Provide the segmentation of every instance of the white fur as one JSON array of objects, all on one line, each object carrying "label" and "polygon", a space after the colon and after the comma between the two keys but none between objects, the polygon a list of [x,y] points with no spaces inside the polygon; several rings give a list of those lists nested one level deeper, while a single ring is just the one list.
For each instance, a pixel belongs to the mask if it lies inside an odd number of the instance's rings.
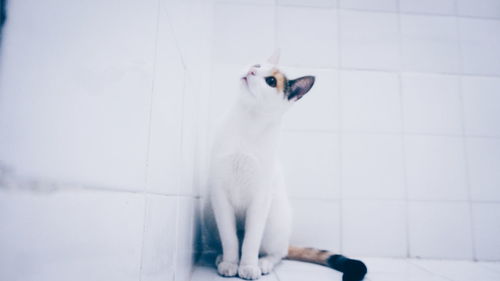
[{"label": "white fur", "polygon": [[[218,133],[214,143],[210,169],[210,186],[209,203],[205,212],[205,224],[216,223],[218,232],[212,232],[214,241],[219,237],[222,245],[222,254],[216,261],[218,273],[224,276],[233,276],[237,274],[243,279],[257,279],[263,274],[269,273],[278,262],[287,254],[291,229],[291,213],[281,168],[276,155],[278,139],[282,116],[293,102],[288,100],[274,88],[267,86],[263,77],[270,76],[274,65],[270,63],[265,63],[257,67],[251,67],[241,80],[241,92],[234,107]],[[242,229],[245,233],[240,242],[237,232]],[[276,64],[276,59],[273,55],[272,62]]]}]

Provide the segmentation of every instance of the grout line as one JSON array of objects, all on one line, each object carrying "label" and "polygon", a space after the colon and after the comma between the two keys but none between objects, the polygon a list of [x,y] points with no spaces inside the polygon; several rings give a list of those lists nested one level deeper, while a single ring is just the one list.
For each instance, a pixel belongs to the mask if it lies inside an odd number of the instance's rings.
[{"label": "grout line", "polygon": [[273,13],[274,17],[273,21],[274,27],[274,32],[273,36],[274,42],[274,49],[280,48],[282,46],[279,46],[278,30],[279,26],[278,13],[278,0],[274,0],[273,3]]},{"label": "grout line", "polygon": [[[312,6],[300,4],[278,4],[279,6],[288,7],[306,8],[315,9],[334,9],[350,11],[359,12],[383,13],[388,14],[394,14],[399,13],[403,15],[427,16],[442,17],[457,17],[469,19],[488,20],[500,21],[500,17],[477,16],[467,15],[463,15],[459,14],[457,10],[454,10],[453,13],[443,13],[423,12],[401,11],[398,3],[397,10],[393,11],[387,10],[380,10],[364,8],[348,8],[337,6]],[[252,4],[257,5],[265,6],[266,4]],[[229,1],[225,1],[222,3],[230,3]],[[221,0],[217,2],[222,2]]]},{"label": "grout line", "polygon": [[[4,188],[0,186],[0,190],[7,192],[12,192],[17,191],[21,192],[26,191],[33,191],[33,194],[50,194],[59,191],[93,191],[115,193],[133,194],[137,195],[141,194],[146,195],[150,195],[166,197],[174,197],[185,198],[202,199],[206,197],[195,194],[186,194],[164,193],[152,191],[121,190],[117,189],[103,187],[87,186],[59,187],[55,186],[52,188],[50,187],[42,190],[29,187],[8,187]],[[468,199],[464,200],[444,199],[407,199],[411,202],[431,202],[454,203],[465,203],[469,202]],[[405,199],[397,198],[369,198],[354,197],[350,198],[345,198],[342,200],[351,201],[400,201]],[[293,200],[307,200],[324,201],[339,202],[340,198],[308,197],[301,197],[290,195],[289,198]],[[500,204],[500,201],[496,200],[469,200],[473,203],[490,204]]]},{"label": "grout line", "polygon": [[35,182],[35,184],[26,183],[22,183],[6,186],[0,186],[0,190],[3,190],[9,192],[17,191],[21,192],[26,191],[30,191],[36,194],[49,194],[54,193],[60,191],[90,191],[105,192],[116,193],[133,194],[137,195],[141,194],[146,195],[152,195],[168,197],[177,197],[196,198],[200,198],[201,196],[194,194],[184,194],[168,193],[164,193],[153,191],[136,190],[124,189],[119,189],[110,187],[96,186],[90,186],[66,183],[60,183],[56,182],[50,183],[41,183],[44,185]]},{"label": "grout line", "polygon": [[276,277],[277,281],[282,281],[275,267],[272,272],[272,274]]},{"label": "grout line", "polygon": [[457,0],[453,0],[453,14],[457,16],[458,16],[458,2]]},{"label": "grout line", "polygon": [[[469,77],[492,78],[500,78],[499,74],[470,73],[461,72],[432,71],[422,71],[406,69],[385,69],[381,68],[359,67],[342,66],[340,63],[338,66],[320,66],[308,65],[308,66],[297,64],[284,64],[281,66],[286,72],[287,68],[302,69],[325,71],[325,70],[346,71],[372,72],[397,74],[399,73],[403,74],[420,75],[436,75],[459,76]],[[214,62],[213,65],[232,66],[242,67],[245,65],[241,63],[236,63]]]},{"label": "grout line", "polygon": [[479,265],[480,268],[484,270],[498,274],[500,273],[500,269],[492,268],[488,266],[487,266],[483,263],[498,263],[498,260],[492,260],[490,261],[481,261],[481,263]]},{"label": "grout line", "polygon": [[175,203],[176,201],[176,205],[175,226],[175,236],[174,234],[175,240],[175,244],[172,263],[173,265],[173,280],[175,281],[176,279],[177,267],[179,250],[179,246],[178,244],[179,238],[180,210],[180,203],[179,198],[176,198]]},{"label": "grout line", "polygon": [[153,66],[150,98],[148,122],[147,142],[146,153],[145,166],[143,195],[144,201],[143,222],[142,237],[140,254],[139,273],[139,281],[142,281],[143,271],[144,251],[146,228],[146,220],[148,212],[148,207],[149,199],[146,194],[148,187],[149,164],[152,124],[153,100],[154,100],[155,84],[157,61],[159,39],[159,30],[160,14],[161,0],[158,0],[157,4],[156,23],[155,38],[155,44],[153,54]]},{"label": "grout line", "polygon": [[[460,102],[460,115],[462,139],[462,150],[465,168],[465,178],[467,190],[467,195],[469,211],[470,218],[469,219],[470,227],[472,258],[473,260],[477,261],[477,253],[475,243],[474,222],[474,218],[472,198],[472,189],[470,175],[470,169],[468,153],[467,144],[467,138],[465,120],[466,120],[465,105],[465,100],[463,94],[463,85],[462,78],[460,75],[458,78],[458,95]],[[463,59],[463,52],[461,36],[461,31],[459,19],[457,17],[456,22],[456,29],[457,35],[459,39],[457,45],[459,56],[460,56],[459,65],[460,70],[463,70],[464,66]]]},{"label": "grout line", "polygon": [[152,77],[149,109],[148,123],[147,142],[146,153],[145,166],[144,183],[145,181],[144,191],[147,191],[148,185],[149,168],[150,152],[151,139],[152,125],[152,118],[154,98],[155,89],[156,83],[155,83],[157,63],[158,49],[159,39],[158,41],[159,33],[160,11],[161,4],[160,0],[158,0],[157,9],[156,27],[155,34],[155,45],[153,53],[153,77]]},{"label": "grout line", "polygon": [[139,281],[142,281],[143,271],[144,251],[145,242],[146,226],[147,219],[149,211],[148,207],[149,201],[148,195],[144,195],[144,202],[143,221],[142,237],[141,246],[140,261],[139,266]]},{"label": "grout line", "polygon": [[397,17],[398,41],[398,46],[399,70],[397,75],[398,79],[398,91],[400,116],[401,120],[400,125],[401,131],[400,136],[402,157],[403,181],[405,213],[405,233],[406,257],[409,258],[411,254],[410,249],[410,215],[409,192],[408,188],[407,167],[407,150],[405,142],[405,114],[403,97],[404,97],[403,89],[402,68],[402,60],[403,56],[402,51],[402,30],[401,7],[398,0],[397,5],[398,14]]},{"label": "grout line", "polygon": [[235,3],[229,0],[219,0],[214,2],[214,4],[219,4],[239,6],[255,6],[268,7],[272,5],[275,5],[279,7],[289,7],[304,8],[322,10],[341,10],[359,12],[376,13],[393,14],[410,15],[419,16],[442,17],[453,17],[469,19],[483,20],[500,21],[500,17],[482,16],[465,15],[459,14],[456,0],[454,3],[454,9],[453,13],[441,13],[425,12],[403,11],[400,10],[399,3],[397,9],[393,11],[387,10],[381,10],[365,8],[350,8],[340,7],[339,0],[336,5],[314,6],[303,4],[293,4],[283,3],[281,4],[274,0],[272,4],[265,3],[261,3],[245,2]]},{"label": "grout line", "polygon": [[[397,74],[424,75],[430,76],[434,75],[455,76],[474,77],[479,78],[500,78],[500,74],[469,73],[459,72],[431,71],[424,71],[401,69],[400,70],[394,69],[371,68],[369,67],[357,67],[343,66],[339,64],[338,66],[314,66],[308,65],[308,66],[297,64],[283,64],[281,66],[286,73],[286,69],[305,69],[315,71],[332,71],[373,72],[380,73]],[[213,66],[227,66],[238,67],[243,68],[244,64],[240,63],[212,62]],[[339,50],[340,53],[340,47]]]},{"label": "grout line", "polygon": [[[339,173],[339,178],[337,183],[339,184],[339,235],[339,247],[338,252],[343,254],[344,247],[343,230],[344,232],[343,223],[344,225],[343,216],[343,162],[343,155],[342,151],[343,143],[343,138],[341,133],[337,134],[338,141]],[[341,72],[337,70],[335,74],[337,77],[337,83],[338,109],[338,122],[337,126],[342,132],[342,105],[341,82]],[[337,62],[338,66],[342,66],[342,56],[341,31],[342,33],[341,24],[341,15],[338,9],[337,12],[337,51],[338,49],[337,58]],[[340,1],[337,1],[337,9],[340,5]]]},{"label": "grout line", "polygon": [[179,55],[180,56],[182,65],[184,69],[187,69],[187,64],[184,57],[180,47],[179,44],[179,40],[176,38],[178,37],[175,29],[170,17],[168,9],[165,7],[164,6],[162,10],[161,8],[159,9],[164,11],[166,16],[166,20],[170,29],[171,30],[173,39],[177,52]]},{"label": "grout line", "polygon": [[182,74],[183,76],[183,81],[182,92],[180,118],[179,122],[180,124],[179,132],[180,136],[179,145],[178,149],[180,150],[178,162],[180,163],[179,168],[179,174],[177,175],[178,183],[177,181],[176,193],[180,193],[180,188],[184,186],[184,174],[185,169],[184,160],[184,150],[183,152],[184,144],[184,134],[185,132],[184,127],[185,117],[184,115],[186,111],[185,106],[186,87],[188,76],[187,78],[186,69],[184,69]]},{"label": "grout line", "polygon": [[[441,137],[460,138],[464,136],[463,134],[443,133],[438,133],[400,132],[392,132],[374,131],[352,130],[338,130],[316,129],[286,129],[282,131],[285,133],[314,133],[337,134],[341,134],[364,135],[389,135],[398,136],[402,134],[406,136],[420,136],[437,137]],[[500,136],[496,136],[492,135],[491,136],[485,135],[465,135],[465,137],[470,138],[500,139]]]},{"label": "grout line", "polygon": [[437,276],[450,281],[456,281],[452,279],[451,279],[446,276],[436,272],[430,270],[424,266],[417,264],[419,263],[415,263],[411,260],[408,260],[408,264],[409,263],[414,266],[428,273],[429,273],[434,276]]},{"label": "grout line", "polygon": [[[412,199],[408,198],[407,201],[409,202],[422,203],[446,203],[450,204],[459,203],[469,203],[468,199],[452,200],[454,199]],[[406,201],[406,198],[348,198],[344,198],[341,200],[348,201],[364,201],[381,202],[379,201],[386,202],[397,202]],[[330,202],[335,202],[340,203],[341,198],[333,198],[311,197],[306,197],[290,196],[291,200],[317,201]],[[500,204],[500,201],[471,200],[472,203],[491,204]]]}]

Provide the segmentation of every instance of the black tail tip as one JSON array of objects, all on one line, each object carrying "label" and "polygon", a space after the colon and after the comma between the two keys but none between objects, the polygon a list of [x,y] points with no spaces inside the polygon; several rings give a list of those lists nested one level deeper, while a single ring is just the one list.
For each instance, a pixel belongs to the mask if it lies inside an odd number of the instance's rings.
[{"label": "black tail tip", "polygon": [[334,269],[343,272],[343,281],[359,281],[363,279],[367,272],[367,267],[362,261],[348,258],[342,255],[331,255],[327,260],[327,264]]},{"label": "black tail tip", "polygon": [[367,268],[365,264],[361,261],[352,259],[350,259],[345,262],[345,267],[343,272],[343,276],[342,280],[345,281],[359,281],[363,279],[367,272]]}]

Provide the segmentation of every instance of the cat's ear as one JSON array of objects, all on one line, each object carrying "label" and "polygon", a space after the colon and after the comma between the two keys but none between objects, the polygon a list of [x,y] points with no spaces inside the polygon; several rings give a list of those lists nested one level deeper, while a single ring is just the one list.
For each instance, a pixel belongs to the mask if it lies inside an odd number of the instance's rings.
[{"label": "cat's ear", "polygon": [[305,77],[301,77],[294,80],[289,80],[288,82],[287,95],[288,100],[293,100],[291,99],[297,100],[303,97],[312,87],[315,81],[315,77],[313,76],[303,76]]},{"label": "cat's ear", "polygon": [[268,62],[273,65],[277,65],[279,62],[280,54],[280,50],[279,48],[275,50],[272,56],[268,58]]}]

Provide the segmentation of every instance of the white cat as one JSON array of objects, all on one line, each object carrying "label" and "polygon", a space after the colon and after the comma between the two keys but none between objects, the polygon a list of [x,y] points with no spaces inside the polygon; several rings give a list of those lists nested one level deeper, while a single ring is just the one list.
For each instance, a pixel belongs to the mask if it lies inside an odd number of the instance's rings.
[{"label": "white cat", "polygon": [[211,235],[206,242],[222,246],[222,254],[217,257],[216,263],[218,273],[223,276],[238,276],[245,279],[257,279],[263,274],[268,274],[284,258],[306,261],[326,265],[344,272],[344,280],[361,280],[366,272],[366,268],[362,262],[350,259],[322,250],[288,246],[291,232],[291,213],[281,168],[276,154],[282,116],[290,107],[310,90],[316,80],[312,75],[290,80],[277,68],[279,54],[275,53],[267,62],[252,66],[240,80],[241,90],[234,107],[218,133],[215,141],[210,165],[209,198],[204,219]]}]

